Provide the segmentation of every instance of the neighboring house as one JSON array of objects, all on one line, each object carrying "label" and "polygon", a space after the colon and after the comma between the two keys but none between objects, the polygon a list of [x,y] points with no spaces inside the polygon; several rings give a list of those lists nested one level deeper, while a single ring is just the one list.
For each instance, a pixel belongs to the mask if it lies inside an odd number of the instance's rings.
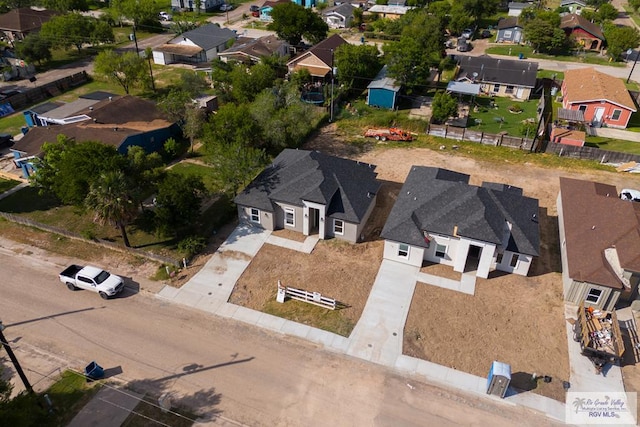
[{"label": "neighboring house", "polygon": [[281,40],[274,35],[268,35],[257,39],[245,38],[242,37],[236,40],[236,43],[228,49],[218,54],[218,57],[224,62],[235,61],[250,64],[258,63],[263,58],[267,58],[273,56],[284,57],[289,54],[289,44],[285,41]]},{"label": "neighboring house", "polygon": [[466,56],[460,56],[455,80],[481,85],[480,90],[483,94],[505,97],[511,97],[523,100],[528,100],[536,84],[538,67],[538,63],[528,61],[500,59],[483,55],[478,57]]},{"label": "neighboring house", "polygon": [[586,7],[586,3],[580,0],[561,0],[560,5],[560,7],[569,9],[569,13],[574,13],[572,14],[580,15],[582,11]]},{"label": "neighboring house", "polygon": [[91,93],[79,96],[77,100],[66,103],[60,102],[54,103],[50,102],[36,106],[24,111],[23,114],[28,127],[38,126],[61,125],[68,124],[91,119],[88,115],[82,113],[88,110],[91,111],[94,105],[104,100],[116,97],[116,95],[112,93],[100,91],[96,91]]},{"label": "neighboring house", "polygon": [[323,3],[326,1],[324,0],[290,0],[294,3],[300,6],[307,8],[315,8],[319,3]]},{"label": "neighboring house", "polygon": [[54,16],[59,12],[48,10],[40,10],[28,8],[19,8],[0,15],[0,29],[4,34],[7,40],[11,43],[15,41],[24,39],[30,33],[39,31],[42,25],[50,20]]},{"label": "neighboring house", "polygon": [[342,3],[340,5],[325,9],[322,13],[323,20],[328,24],[329,28],[334,29],[345,28],[350,27],[352,21],[354,17],[353,11],[356,9],[354,6],[349,3]]},{"label": "neighboring house", "polygon": [[582,111],[585,122],[597,127],[604,126],[623,129],[627,127],[630,117],[637,109],[624,83],[621,79],[597,71],[593,68],[584,68],[582,69],[566,70],[561,88],[563,108]]},{"label": "neighboring house", "polygon": [[507,18],[503,18],[498,22],[497,29],[496,41],[499,43],[521,43],[523,40],[524,29],[522,25],[518,23],[518,17],[509,17]]},{"label": "neighboring house", "polygon": [[275,0],[273,1],[269,0],[264,2],[264,4],[260,7],[259,14],[259,18],[261,21],[270,22],[272,21],[271,14],[273,7],[277,5],[277,4],[290,3],[290,0]]},{"label": "neighboring house", "polygon": [[381,233],[381,237],[385,239],[384,258],[420,267],[424,261],[452,266],[454,271],[465,272],[475,271],[477,277],[487,278],[492,269],[526,276],[533,260],[539,253],[538,200],[523,196],[522,189],[503,184],[483,183],[481,187],[469,185],[469,175],[434,167],[412,166]]},{"label": "neighboring house", "polygon": [[564,299],[575,304],[584,303],[597,309],[612,310],[619,300],[632,300],[636,298],[638,285],[640,278],[640,203],[620,200],[615,186],[594,182],[561,177],[557,205],[562,265]]},{"label": "neighboring house", "polygon": [[360,240],[365,225],[376,204],[376,199],[380,184],[376,179],[375,166],[357,161],[331,156],[315,151],[285,149],[274,159],[273,163],[257,176],[235,199],[240,220],[254,224],[268,230],[285,229],[291,230],[307,235],[317,235],[322,239],[334,237],[355,243]]},{"label": "neighboring house", "polygon": [[216,59],[219,53],[225,50],[235,41],[237,36],[235,32],[227,28],[221,28],[215,24],[207,24],[190,31],[181,34],[168,42],[153,49],[153,59],[155,64],[166,65],[177,62],[181,63],[196,64],[205,62],[209,62]]},{"label": "neighboring house", "polygon": [[115,146],[120,154],[126,154],[130,146],[142,146],[147,153],[160,150],[168,138],[180,136],[180,128],[175,124],[167,120],[165,116],[153,102],[127,95],[127,96],[107,98],[77,113],[77,117],[84,117],[83,120],[68,124],[33,127],[18,141],[11,148],[16,166],[21,169],[24,177],[28,178],[35,170],[35,159],[42,155],[42,145],[46,142],[56,142],[58,134],[62,134],[79,142],[88,141],[98,141]]},{"label": "neighboring house", "polygon": [[[177,10],[194,12],[196,8],[196,0],[171,0],[171,5],[172,9]],[[207,12],[211,12],[219,8],[219,6],[225,2],[224,0],[201,0],[201,6],[200,4],[201,11]]]},{"label": "neighboring house", "polygon": [[567,35],[575,40],[578,44],[582,46],[587,50],[600,51],[605,40],[602,30],[599,26],[591,22],[577,14],[568,14],[561,17],[561,21],[560,28],[564,30]]},{"label": "neighboring house", "polygon": [[332,71],[335,51],[339,46],[348,43],[336,33],[330,37],[324,40],[307,50],[299,54],[288,62],[287,66],[289,73],[295,72],[303,68],[308,70],[312,77],[323,78],[327,76]]},{"label": "neighboring house", "polygon": [[508,5],[508,16],[512,17],[516,17],[520,16],[523,10],[527,8],[532,7],[532,3],[524,2],[509,2]]},{"label": "neighboring house", "polygon": [[388,68],[386,64],[383,67],[371,83],[367,86],[367,105],[390,109],[396,109],[397,95],[401,88],[394,79],[387,77]]},{"label": "neighboring house", "polygon": [[397,19],[406,14],[410,10],[414,8],[410,6],[396,5],[380,5],[376,4],[376,5],[370,7],[367,11],[368,14],[376,15],[380,18]]}]

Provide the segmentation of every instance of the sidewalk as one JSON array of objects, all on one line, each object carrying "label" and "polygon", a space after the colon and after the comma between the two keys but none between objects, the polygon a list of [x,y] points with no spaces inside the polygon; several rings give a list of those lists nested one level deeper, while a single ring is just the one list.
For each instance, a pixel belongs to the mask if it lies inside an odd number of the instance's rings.
[{"label": "sidewalk", "polygon": [[[198,274],[180,289],[165,286],[157,295],[161,298],[200,309],[219,316],[240,321],[286,335],[298,337],[315,343],[330,351],[345,354],[389,367],[403,374],[448,388],[454,388],[509,405],[521,405],[542,413],[556,421],[564,422],[565,404],[533,393],[517,393],[513,391],[504,399],[486,394],[486,379],[433,363],[403,355],[402,350],[404,326],[418,278],[425,280],[418,268],[387,260],[383,260],[361,317],[351,334],[348,338],[322,330],[233,304],[227,302],[236,281],[265,242],[274,243],[291,249],[309,253],[309,243],[301,243],[272,236],[271,232],[245,225],[239,225]],[[476,281],[465,278],[462,284],[454,281],[443,282],[434,276],[427,281],[471,294]]]}]

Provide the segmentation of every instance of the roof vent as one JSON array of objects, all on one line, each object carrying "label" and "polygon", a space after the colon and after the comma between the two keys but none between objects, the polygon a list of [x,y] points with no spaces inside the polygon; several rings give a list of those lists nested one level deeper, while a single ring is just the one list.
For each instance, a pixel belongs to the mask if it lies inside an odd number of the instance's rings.
[{"label": "roof vent", "polygon": [[410,191],[407,191],[407,195],[411,194],[410,193]]},{"label": "roof vent", "polygon": [[597,229],[596,228],[596,226],[594,225],[590,228],[593,230]]},{"label": "roof vent", "polygon": [[413,200],[416,201],[417,199],[418,198],[414,196]]},{"label": "roof vent", "polygon": [[371,192],[367,192],[367,198],[371,198],[372,194]]},{"label": "roof vent", "polygon": [[532,216],[531,221],[532,219],[532,221],[537,223],[538,221],[537,213],[536,215],[535,212]]},{"label": "roof vent", "polygon": [[109,101],[112,101],[114,99],[112,98],[114,97],[110,96],[108,97]]}]

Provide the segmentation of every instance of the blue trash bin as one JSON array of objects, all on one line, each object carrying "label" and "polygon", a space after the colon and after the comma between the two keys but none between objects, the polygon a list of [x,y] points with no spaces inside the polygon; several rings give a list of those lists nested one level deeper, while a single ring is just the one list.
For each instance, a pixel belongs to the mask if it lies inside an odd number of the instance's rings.
[{"label": "blue trash bin", "polygon": [[104,377],[104,372],[103,368],[98,365],[95,361],[93,361],[88,365],[86,366],[84,372],[86,377],[93,380],[100,379]]},{"label": "blue trash bin", "polygon": [[520,58],[518,59],[522,59],[520,60],[524,59],[524,55],[523,53],[519,53],[518,57]]}]

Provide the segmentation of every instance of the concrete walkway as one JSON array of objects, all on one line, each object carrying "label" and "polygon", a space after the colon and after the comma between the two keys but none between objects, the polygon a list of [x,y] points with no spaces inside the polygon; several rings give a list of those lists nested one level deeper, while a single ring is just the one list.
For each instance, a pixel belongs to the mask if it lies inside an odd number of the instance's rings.
[{"label": "concrete walkway", "polygon": [[640,133],[628,131],[620,129],[608,128],[591,128],[591,133],[596,136],[605,137],[615,139],[633,141],[640,142]]},{"label": "concrete walkway", "polygon": [[404,327],[417,281],[431,282],[438,286],[472,294],[475,286],[475,276],[469,275],[459,282],[420,273],[418,268],[388,260],[382,261],[373,286],[362,314],[349,338],[226,302],[236,281],[264,243],[273,243],[306,253],[311,242],[315,245],[316,239],[307,240],[303,243],[275,237],[268,231],[246,225],[239,225],[199,273],[180,289],[166,286],[158,293],[158,297],[193,307],[224,317],[240,321],[275,332],[304,339],[319,345],[330,351],[345,354],[389,367],[420,381],[427,381],[448,388],[454,388],[509,405],[521,405],[545,414],[552,419],[563,422],[565,414],[563,403],[532,393],[517,394],[512,389],[505,399],[486,395],[486,378],[473,375],[402,354]]},{"label": "concrete walkway", "polygon": [[83,408],[72,420],[67,427],[120,427],[140,401],[143,396],[128,390],[121,389],[110,386],[104,386]]}]

